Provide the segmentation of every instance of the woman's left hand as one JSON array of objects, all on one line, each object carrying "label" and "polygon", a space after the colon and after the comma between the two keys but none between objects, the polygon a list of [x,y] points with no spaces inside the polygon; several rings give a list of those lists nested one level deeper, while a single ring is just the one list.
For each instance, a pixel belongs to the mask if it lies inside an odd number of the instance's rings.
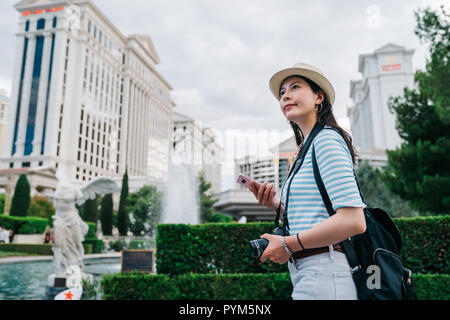
[{"label": "woman's left hand", "polygon": [[283,247],[281,242],[282,236],[264,233],[260,238],[264,238],[270,241],[267,247],[264,251],[260,258],[260,261],[263,262],[268,259],[274,262],[282,264],[286,263],[289,260],[290,256]]}]

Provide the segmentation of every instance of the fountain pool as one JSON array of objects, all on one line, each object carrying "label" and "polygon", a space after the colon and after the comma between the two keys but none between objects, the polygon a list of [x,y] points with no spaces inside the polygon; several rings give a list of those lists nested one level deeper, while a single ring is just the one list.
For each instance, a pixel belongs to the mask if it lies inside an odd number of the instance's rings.
[{"label": "fountain pool", "polygon": [[[53,264],[51,259],[44,261],[32,261],[8,263],[0,263],[0,300],[47,300],[45,293],[48,277],[53,271]],[[94,281],[101,281],[103,274],[120,272],[121,266],[121,257],[105,257],[103,258],[85,258],[83,272],[90,273],[94,275]],[[98,294],[97,299],[102,299]]]}]

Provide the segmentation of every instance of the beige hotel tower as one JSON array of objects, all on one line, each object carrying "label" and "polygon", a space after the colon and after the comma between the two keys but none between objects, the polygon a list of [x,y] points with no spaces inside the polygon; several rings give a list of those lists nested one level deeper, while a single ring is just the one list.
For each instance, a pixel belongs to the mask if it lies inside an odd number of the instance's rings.
[{"label": "beige hotel tower", "polygon": [[41,167],[62,168],[70,179],[82,182],[100,176],[120,177],[128,169],[128,175],[138,177],[145,176],[157,182],[166,179],[170,155],[173,109],[175,105],[170,96],[171,86],[155,69],[160,60],[150,37],[146,35],[124,36],[90,0],[61,1],[57,0],[24,0],[14,5],[20,15],[17,33],[16,57],[8,119],[8,127],[2,157],[2,171]]}]

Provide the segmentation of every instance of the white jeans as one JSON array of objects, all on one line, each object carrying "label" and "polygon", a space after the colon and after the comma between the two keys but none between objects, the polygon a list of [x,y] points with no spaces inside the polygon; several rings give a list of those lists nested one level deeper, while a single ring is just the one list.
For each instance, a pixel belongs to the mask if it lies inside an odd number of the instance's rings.
[{"label": "white jeans", "polygon": [[332,250],[332,251],[314,255],[304,258],[298,259],[294,262],[288,262],[288,266],[293,287],[293,291],[292,296],[293,300],[357,300],[357,293],[350,269],[350,266],[344,253]]}]

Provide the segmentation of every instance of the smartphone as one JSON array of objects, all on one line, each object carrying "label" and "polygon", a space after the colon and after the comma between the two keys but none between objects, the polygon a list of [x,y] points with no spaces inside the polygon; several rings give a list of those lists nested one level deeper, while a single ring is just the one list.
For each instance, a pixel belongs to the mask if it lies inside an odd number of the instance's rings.
[{"label": "smartphone", "polygon": [[[241,173],[238,177],[236,182],[244,186],[249,189],[251,185],[250,184],[253,179],[248,177]],[[254,181],[256,188],[256,189],[260,189],[259,188],[262,184],[254,180]]]}]

